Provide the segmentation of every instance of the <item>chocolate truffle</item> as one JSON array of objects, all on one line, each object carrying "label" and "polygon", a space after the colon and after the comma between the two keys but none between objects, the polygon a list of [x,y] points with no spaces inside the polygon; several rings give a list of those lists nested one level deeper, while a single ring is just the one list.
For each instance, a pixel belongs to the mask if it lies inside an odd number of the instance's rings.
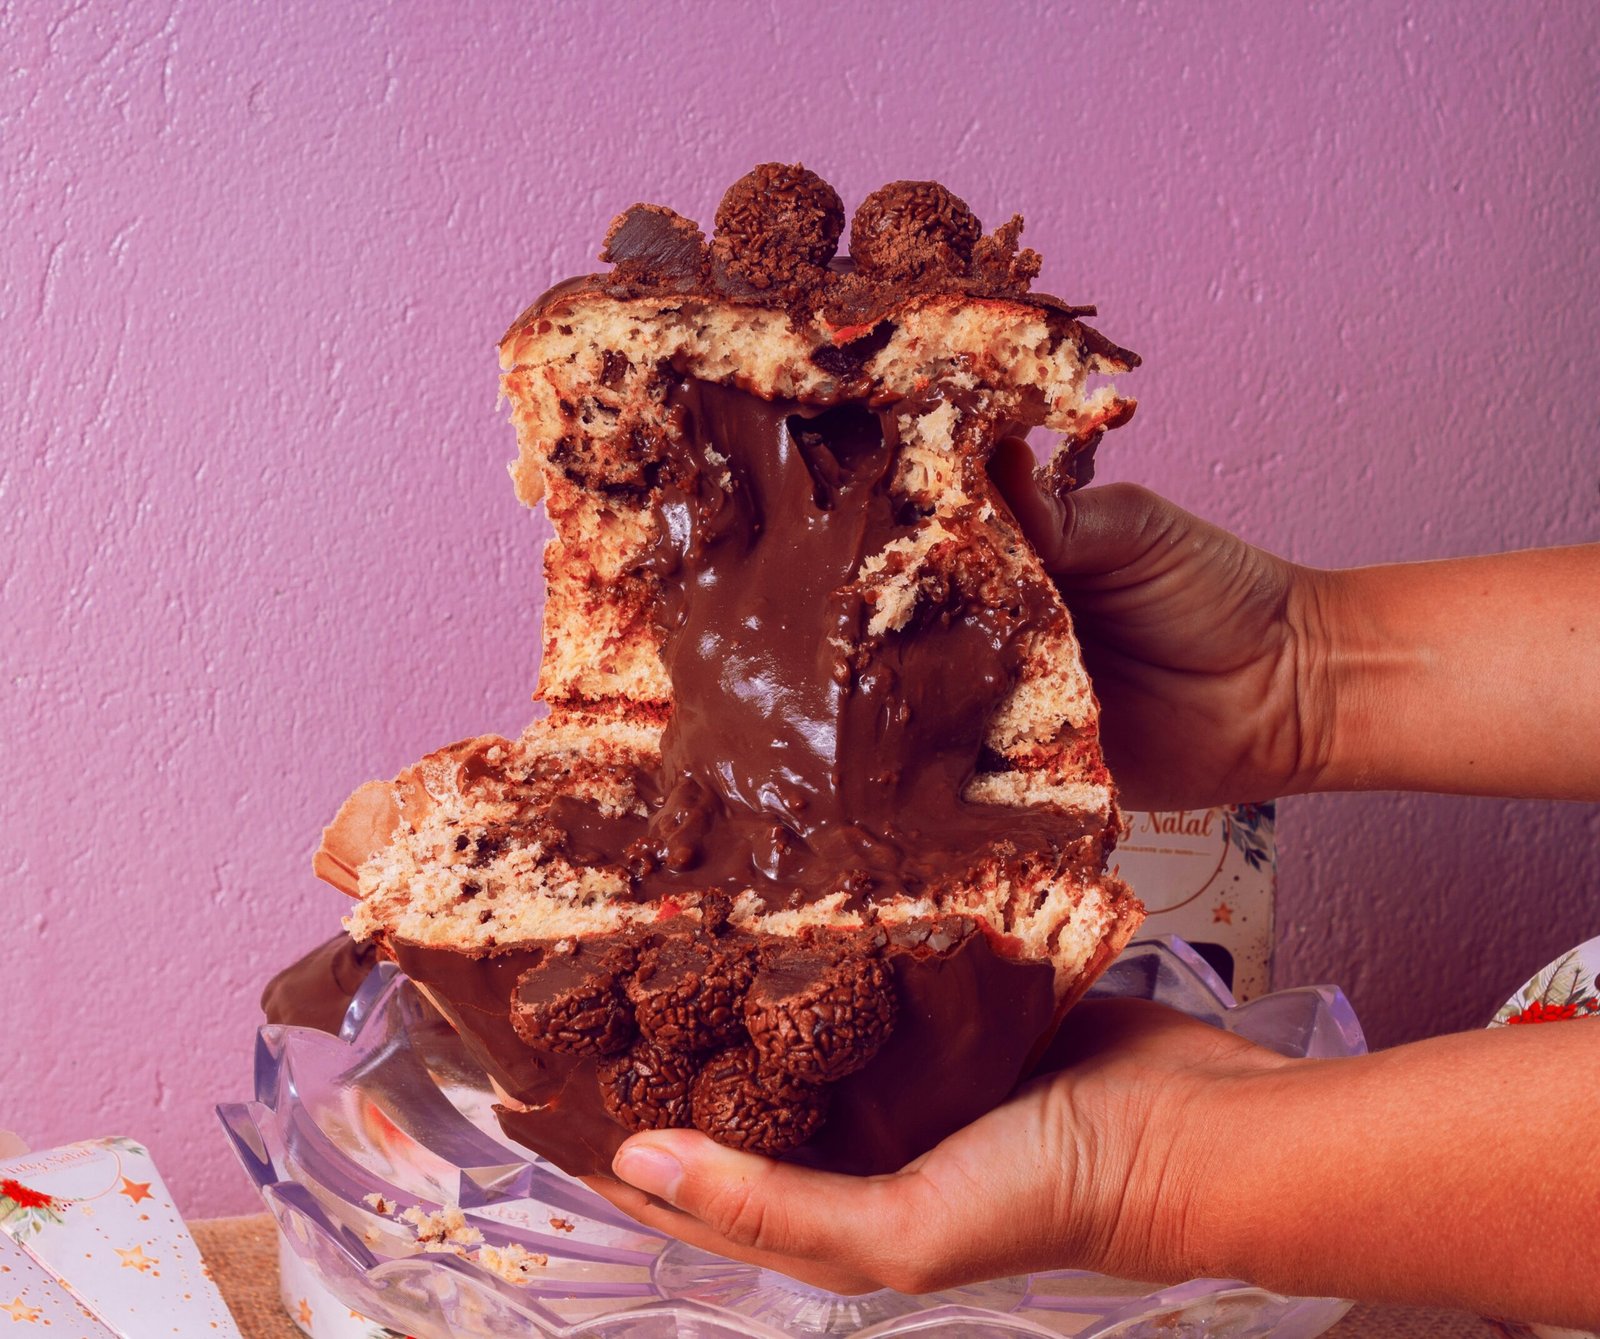
[{"label": "chocolate truffle", "polygon": [[511,1022],[518,1036],[530,1047],[572,1054],[611,1055],[627,1047],[635,1035],[635,1020],[621,986],[621,976],[631,964],[631,955],[620,949],[598,951],[578,945],[569,952],[552,951],[542,954],[539,963],[520,974],[511,1003]]},{"label": "chocolate truffle", "polygon": [[765,1070],[755,1049],[747,1047],[723,1051],[706,1062],[695,1079],[690,1093],[694,1126],[724,1145],[768,1155],[784,1154],[803,1144],[821,1126],[826,1108],[825,1090],[798,1082],[782,1072]]},{"label": "chocolate truffle", "polygon": [[750,982],[751,971],[747,955],[676,935],[645,953],[626,987],[641,1031],[654,1045],[669,1051],[692,1053],[723,1047],[741,1035],[741,1000]]},{"label": "chocolate truffle", "polygon": [[844,207],[836,191],[815,173],[801,166],[770,163],[758,166],[728,189],[716,212],[712,257],[720,272],[755,290],[778,290],[808,278],[833,258],[844,226]]},{"label": "chocolate truffle", "polygon": [[963,277],[982,231],[978,220],[964,202],[939,183],[927,181],[897,181],[870,194],[857,209],[851,223],[850,255],[862,269],[893,279],[916,279],[933,273]]},{"label": "chocolate truffle", "polygon": [[599,1062],[597,1073],[602,1101],[607,1112],[630,1131],[683,1127],[691,1125],[691,1086],[697,1073],[692,1059],[680,1053],[665,1051],[647,1041],[639,1041],[624,1054]]},{"label": "chocolate truffle", "polygon": [[801,951],[780,957],[757,976],[744,1004],[747,1029],[755,1049],[766,1067],[815,1084],[837,1080],[865,1066],[889,1038],[897,1014],[891,974],[880,960],[848,954],[836,957]]}]

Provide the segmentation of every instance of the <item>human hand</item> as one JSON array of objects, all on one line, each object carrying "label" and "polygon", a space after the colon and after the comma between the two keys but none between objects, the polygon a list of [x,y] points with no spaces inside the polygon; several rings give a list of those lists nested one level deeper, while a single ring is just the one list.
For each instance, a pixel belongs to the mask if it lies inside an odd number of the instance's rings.
[{"label": "human hand", "polygon": [[1326,687],[1317,573],[1275,557],[1133,485],[1117,484],[1071,492],[1060,473],[1039,469],[1026,442],[1007,438],[991,458],[991,476],[1066,599],[1102,709],[1102,744],[1126,804],[1139,809],[1190,808],[1261,799],[1312,788],[1325,764],[1334,706]]},{"label": "human hand", "polygon": [[1051,1070],[896,1174],[859,1178],[812,1170],[724,1147],[693,1130],[664,1130],[633,1136],[612,1164],[620,1181],[592,1178],[590,1185],[636,1219],[701,1248],[782,1272],[832,1291],[854,1293],[889,1287],[912,1295],[1045,1268],[1084,1267],[1150,1280],[1176,1280],[1192,1272],[1186,1208],[1227,1125],[1219,1098],[1237,1079],[1285,1064],[1275,1054],[1183,1015],[1143,1001],[1090,1001],[1070,1013],[1045,1062]]}]

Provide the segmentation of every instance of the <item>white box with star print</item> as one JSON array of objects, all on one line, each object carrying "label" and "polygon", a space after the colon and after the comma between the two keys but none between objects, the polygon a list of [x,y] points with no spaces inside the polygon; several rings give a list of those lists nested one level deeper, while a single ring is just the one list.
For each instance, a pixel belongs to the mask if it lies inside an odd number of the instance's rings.
[{"label": "white box with star print", "polygon": [[1242,1003],[1269,990],[1272,950],[1275,883],[1275,806],[1267,802],[1209,809],[1128,813],[1130,830],[1113,855],[1112,865],[1142,898],[1149,914],[1141,935],[1173,934],[1188,941],[1212,964]]}]

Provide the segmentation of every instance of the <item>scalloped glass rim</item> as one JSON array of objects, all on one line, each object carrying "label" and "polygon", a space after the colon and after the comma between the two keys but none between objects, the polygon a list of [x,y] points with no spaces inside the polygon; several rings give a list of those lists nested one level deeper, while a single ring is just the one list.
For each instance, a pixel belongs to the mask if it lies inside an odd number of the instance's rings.
[{"label": "scalloped glass rim", "polygon": [[[1212,1334],[1308,1339],[1334,1324],[1350,1304],[1334,1299],[1294,1299],[1228,1280],[1200,1280],[1155,1290],[1078,1271],[1049,1272],[916,1298],[885,1292],[849,1299],[692,1250],[635,1223],[577,1182],[502,1136],[490,1110],[492,1094],[453,1033],[392,965],[374,970],[352,1003],[338,1038],[308,1029],[268,1026],[258,1032],[254,1100],[217,1107],[224,1131],[290,1247],[345,1305],[415,1339],[463,1339],[488,1333],[586,1339],[667,1336],[911,1335],[932,1331],[969,1336],[1112,1336]],[[1288,1055],[1334,1057],[1364,1052],[1362,1030],[1342,992],[1327,986],[1281,991],[1239,1006],[1210,966],[1183,941],[1166,937],[1135,942],[1103,976],[1092,995],[1154,999]],[[532,1282],[514,1285],[467,1258],[420,1252],[410,1228],[369,1205],[369,1196],[427,1212],[457,1204],[489,1245],[519,1247],[549,1257]]]}]

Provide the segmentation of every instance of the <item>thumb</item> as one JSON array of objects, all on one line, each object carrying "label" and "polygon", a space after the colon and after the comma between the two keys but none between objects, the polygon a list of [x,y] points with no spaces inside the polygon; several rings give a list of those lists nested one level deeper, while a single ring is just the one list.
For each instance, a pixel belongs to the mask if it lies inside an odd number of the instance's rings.
[{"label": "thumb", "polygon": [[990,459],[989,473],[1023,533],[1053,578],[1078,578],[1101,576],[1129,567],[1144,558],[1171,532],[1173,520],[1185,515],[1150,490],[1136,485],[1119,483],[1073,491],[1059,483],[1059,474],[1037,466],[1030,447],[1018,439],[1003,439]]},{"label": "thumb", "polygon": [[700,1221],[719,1237],[743,1250],[802,1259],[854,1259],[856,1267],[872,1275],[883,1254],[881,1243],[897,1239],[904,1248],[906,1185],[913,1175],[861,1178],[812,1170],[720,1145],[696,1130],[676,1129],[639,1134],[624,1142],[612,1162],[615,1176]]}]

